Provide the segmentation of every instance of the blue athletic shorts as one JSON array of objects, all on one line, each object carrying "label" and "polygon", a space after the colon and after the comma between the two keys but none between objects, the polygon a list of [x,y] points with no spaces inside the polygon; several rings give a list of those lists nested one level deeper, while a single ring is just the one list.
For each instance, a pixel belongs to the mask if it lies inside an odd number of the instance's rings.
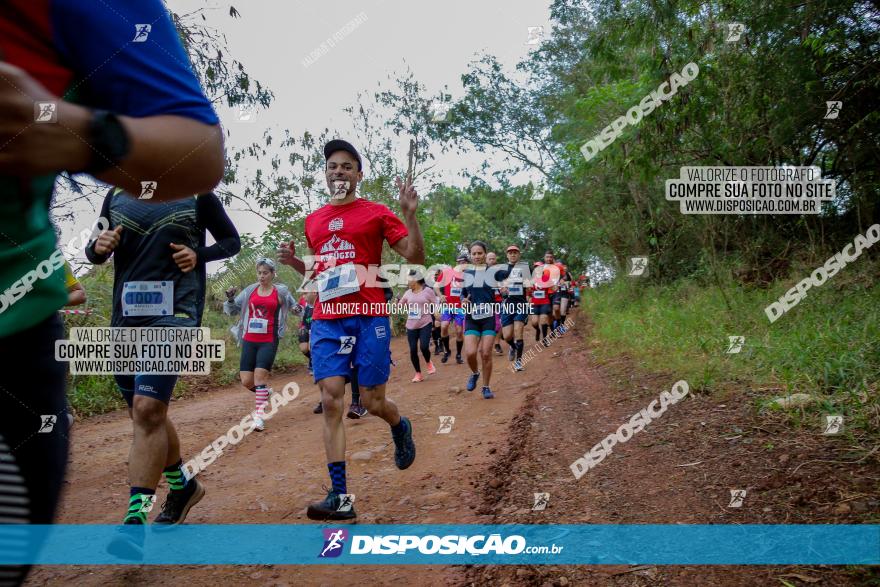
[{"label": "blue athletic shorts", "polygon": [[131,408],[133,404],[133,396],[139,395],[158,399],[167,405],[170,400],[178,375],[141,374],[143,375],[114,375],[117,384],[127,404]]},{"label": "blue athletic shorts", "polygon": [[454,319],[455,323],[460,326],[464,325],[465,319],[465,315],[463,310],[459,308],[456,308],[452,311],[444,310],[441,314],[441,322],[450,322]]},{"label": "blue athletic shorts", "polygon": [[386,383],[390,375],[390,346],[391,332],[390,319],[386,316],[378,317],[355,316],[344,318],[323,320],[313,320],[310,332],[312,360],[315,383],[327,377],[344,376],[347,382],[351,380],[352,367],[358,367],[358,382],[360,386],[372,387]]}]

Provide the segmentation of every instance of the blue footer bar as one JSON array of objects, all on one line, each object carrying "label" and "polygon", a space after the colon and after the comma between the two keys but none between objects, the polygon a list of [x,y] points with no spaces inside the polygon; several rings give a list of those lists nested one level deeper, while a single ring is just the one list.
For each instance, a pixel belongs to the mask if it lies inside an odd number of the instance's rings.
[{"label": "blue footer bar", "polygon": [[880,565],[880,525],[186,525],[162,529],[152,526],[68,525],[0,525],[0,564],[67,564],[90,565],[127,564],[268,564],[285,565],[330,564],[496,564],[619,565],[653,564],[664,565]]}]

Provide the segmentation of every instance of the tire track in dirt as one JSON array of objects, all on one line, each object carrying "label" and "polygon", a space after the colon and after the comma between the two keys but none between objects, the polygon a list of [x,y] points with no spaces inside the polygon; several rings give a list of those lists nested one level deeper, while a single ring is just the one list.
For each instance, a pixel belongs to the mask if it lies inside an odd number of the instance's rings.
[{"label": "tire track in dirt", "polygon": [[[387,424],[374,417],[345,421],[348,446],[349,491],[355,492],[359,523],[488,523],[489,517],[477,511],[482,501],[481,484],[497,453],[506,451],[508,426],[512,419],[520,417],[524,382],[534,384],[549,375],[541,356],[531,363],[526,373],[512,373],[506,357],[494,356],[493,400],[483,400],[477,391],[463,392],[468,371],[467,366],[436,361],[437,373],[414,385],[405,338],[394,338],[391,348],[397,361],[388,384],[388,394],[412,420],[419,455],[410,470],[398,471],[393,463],[393,446]],[[305,504],[323,496],[322,487],[328,484],[322,441],[322,417],[311,413],[320,395],[302,368],[290,374],[274,375],[270,384],[278,391],[291,380],[300,385],[300,397],[280,409],[263,433],[254,433],[228,449],[200,475],[207,487],[206,498],[191,511],[186,523],[297,523],[310,524],[305,515]],[[128,584],[169,585],[184,582],[192,586],[258,581],[268,585],[398,584],[408,582],[461,584],[461,568],[438,566],[417,567],[369,566],[182,566],[99,566],[40,567],[31,572],[29,586],[74,581],[79,585]],[[77,422],[72,432],[70,464],[58,522],[116,524],[127,504],[127,459],[132,427],[124,410]],[[230,386],[171,403],[170,414],[178,429],[185,459],[197,453],[252,409],[252,395],[238,386]],[[436,435],[440,415],[456,417],[452,433]],[[370,451],[368,460],[351,459],[354,454]],[[164,481],[158,493],[160,501],[165,495]]]},{"label": "tire track in dirt", "polygon": [[[860,523],[877,510],[877,458],[850,465],[817,464],[816,459],[852,460],[843,441],[793,429],[781,422],[754,417],[752,392],[692,396],[674,406],[577,481],[568,465],[678,380],[673,374],[639,375],[627,357],[599,364],[589,352],[589,322],[581,319],[573,331],[542,351],[520,374],[509,371],[506,357],[494,357],[493,400],[485,401],[475,392],[463,392],[467,367],[436,362],[438,373],[414,385],[404,340],[394,339],[391,346],[399,365],[393,369],[387,392],[413,421],[419,455],[411,470],[396,470],[387,426],[374,417],[346,422],[350,486],[361,523],[567,523]],[[205,585],[253,583],[269,585],[628,585],[781,585],[780,577],[794,584],[859,585],[876,579],[876,569],[847,570],[834,567],[427,566],[187,566],[41,567],[31,574],[29,586],[71,581],[78,585]],[[321,439],[321,417],[311,414],[319,393],[303,371],[273,377],[276,390],[292,379],[301,386],[301,396],[268,422],[266,434],[254,434],[226,452],[203,474],[209,494],[191,513],[187,523],[312,523],[305,518],[305,503],[320,497],[327,481]],[[131,426],[124,413],[118,412],[80,422],[73,428],[71,462],[60,520],[65,523],[116,523],[127,502],[126,464]],[[231,386],[171,404],[187,456],[195,453],[252,409],[251,394]],[[742,509],[726,508],[731,487],[749,490]],[[531,511],[534,491],[551,493],[546,511]],[[438,435],[439,416],[456,416],[452,433]],[[353,453],[368,450],[373,454],[368,461],[351,460]]]}]

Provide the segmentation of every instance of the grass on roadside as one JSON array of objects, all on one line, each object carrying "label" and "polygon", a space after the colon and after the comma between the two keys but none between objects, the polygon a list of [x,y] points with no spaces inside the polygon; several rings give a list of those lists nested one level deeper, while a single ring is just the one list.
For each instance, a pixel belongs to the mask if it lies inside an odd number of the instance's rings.
[{"label": "grass on roadside", "polygon": [[[847,267],[819,288],[811,289],[806,298],[771,325],[763,309],[793,285],[802,273],[794,270],[793,277],[766,289],[748,289],[731,282],[722,284],[724,296],[717,285],[689,279],[667,286],[652,286],[624,278],[587,292],[585,306],[594,324],[594,336],[601,341],[596,353],[607,358],[625,352],[644,364],[648,370],[672,373],[690,383],[692,390],[710,390],[741,384],[768,389],[768,397],[800,392],[817,395],[820,400],[807,412],[843,414],[847,427],[876,431],[880,425],[880,399],[877,392],[880,379],[880,288],[877,284],[878,263],[862,257],[860,265]],[[727,354],[729,336],[745,336],[745,344],[739,354]],[[803,413],[791,413],[796,422]]]}]

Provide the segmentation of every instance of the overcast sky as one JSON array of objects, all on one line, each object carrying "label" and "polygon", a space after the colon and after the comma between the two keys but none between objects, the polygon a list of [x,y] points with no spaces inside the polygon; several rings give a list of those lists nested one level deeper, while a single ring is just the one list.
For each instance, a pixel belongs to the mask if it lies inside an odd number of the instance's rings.
[{"label": "overcast sky", "polygon": [[[306,130],[319,132],[326,127],[350,134],[352,127],[344,108],[356,103],[358,91],[372,91],[408,66],[431,95],[447,86],[454,99],[462,95],[460,76],[480,53],[493,53],[509,71],[528,53],[528,27],[541,26],[549,33],[549,0],[508,1],[496,0],[447,0],[443,2],[405,2],[398,0],[374,0],[329,3],[297,0],[236,0],[231,3],[242,15],[237,20],[228,16],[230,2],[208,1],[207,23],[226,35],[230,54],[241,62],[250,76],[270,88],[276,97],[270,108],[259,113],[252,123],[237,122],[238,112],[222,108],[218,113],[231,135],[228,147],[243,146],[260,137],[266,128],[287,129],[296,137]],[[445,155],[437,159],[444,180],[451,183],[462,169],[476,167],[486,155]],[[266,224],[250,213],[230,213],[240,232],[260,233]],[[357,22],[347,35],[338,35],[335,45],[307,66],[302,61],[356,18]],[[169,7],[177,13],[187,13],[207,5],[203,0],[166,0]],[[65,226],[62,242],[84,228],[78,218],[75,226]],[[401,138],[401,151],[409,139]],[[83,212],[89,219],[95,216],[90,212]]]}]

